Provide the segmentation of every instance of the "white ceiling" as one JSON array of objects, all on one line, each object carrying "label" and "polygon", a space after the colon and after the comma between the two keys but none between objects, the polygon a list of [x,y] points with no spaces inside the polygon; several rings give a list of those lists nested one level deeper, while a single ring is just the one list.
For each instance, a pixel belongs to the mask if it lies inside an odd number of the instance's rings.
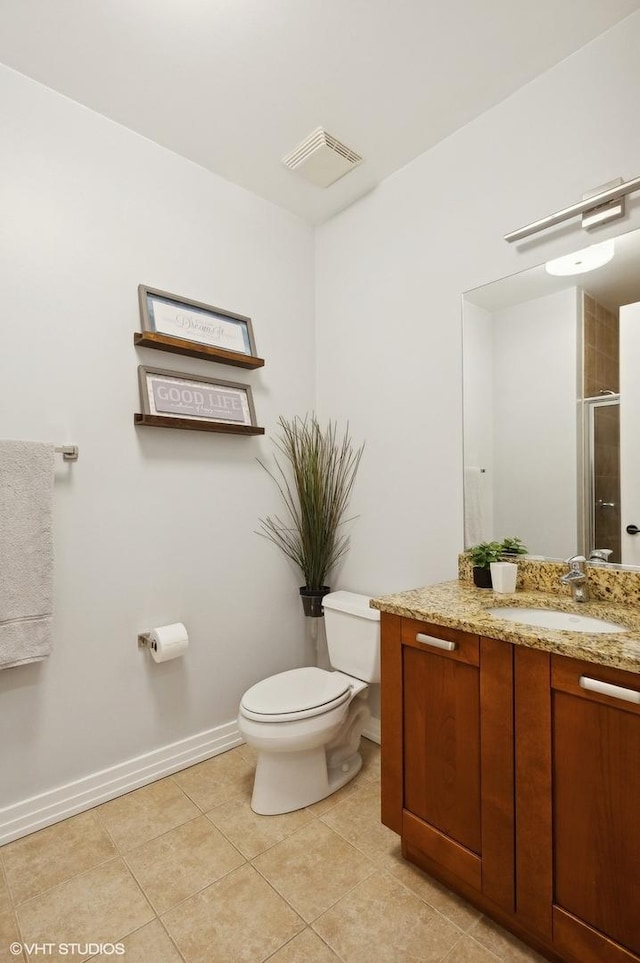
[{"label": "white ceiling", "polygon": [[[376,183],[640,7],[640,0],[431,0],[89,0],[0,0],[0,61],[310,221],[322,221],[374,187]],[[327,189],[316,188],[283,167],[280,160],[319,124],[365,157],[365,163]]]}]

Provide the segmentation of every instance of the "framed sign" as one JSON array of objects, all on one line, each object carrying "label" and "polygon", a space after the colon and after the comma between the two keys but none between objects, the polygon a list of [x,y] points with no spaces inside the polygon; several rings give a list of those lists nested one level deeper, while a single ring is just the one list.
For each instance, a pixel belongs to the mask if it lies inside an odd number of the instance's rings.
[{"label": "framed sign", "polygon": [[223,381],[164,369],[138,366],[141,403],[144,414],[173,419],[177,418],[204,422],[242,426],[257,426],[250,385]]},{"label": "framed sign", "polygon": [[154,332],[189,341],[197,345],[218,348],[241,355],[257,357],[251,318],[221,310],[210,305],[184,298],[139,284],[138,290],[141,319],[143,332]]}]

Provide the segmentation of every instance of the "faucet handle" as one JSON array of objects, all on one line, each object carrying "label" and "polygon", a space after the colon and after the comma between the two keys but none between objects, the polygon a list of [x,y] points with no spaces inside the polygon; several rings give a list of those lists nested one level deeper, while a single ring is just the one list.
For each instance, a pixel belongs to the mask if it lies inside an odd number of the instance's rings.
[{"label": "faucet handle", "polygon": [[586,569],[586,559],[584,555],[577,554],[565,560],[569,567],[570,571],[576,572],[585,573]]},{"label": "faucet handle", "polygon": [[594,549],[590,552],[589,561],[603,562],[607,563],[612,552],[612,549]]},{"label": "faucet handle", "polygon": [[586,562],[585,555],[577,554],[566,559],[567,564],[577,563],[581,563]]}]

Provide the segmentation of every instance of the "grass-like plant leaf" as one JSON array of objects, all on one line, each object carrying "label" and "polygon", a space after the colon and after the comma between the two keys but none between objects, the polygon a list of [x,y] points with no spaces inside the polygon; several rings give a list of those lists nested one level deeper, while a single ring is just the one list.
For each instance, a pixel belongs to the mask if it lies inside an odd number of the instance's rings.
[{"label": "grass-like plant leaf", "polygon": [[354,450],[347,427],[342,438],[338,438],[337,425],[330,421],[323,430],[314,414],[288,420],[281,416],[278,423],[282,433],[273,440],[276,451],[274,469],[258,459],[259,463],[276,484],[284,502],[284,518],[275,515],[260,519],[260,534],[274,543],[301,569],[307,588],[318,589],[324,586],[331,570],[348,549],[350,537],[340,529],[349,519],[345,517],[364,446]]}]

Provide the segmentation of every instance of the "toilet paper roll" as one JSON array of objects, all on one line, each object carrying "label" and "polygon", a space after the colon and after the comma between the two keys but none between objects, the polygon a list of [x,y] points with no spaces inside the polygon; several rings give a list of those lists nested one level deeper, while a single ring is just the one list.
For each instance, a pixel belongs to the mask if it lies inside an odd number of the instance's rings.
[{"label": "toilet paper roll", "polygon": [[164,662],[182,656],[188,647],[189,642],[187,630],[182,622],[153,628],[149,634],[151,655],[156,662]]}]

